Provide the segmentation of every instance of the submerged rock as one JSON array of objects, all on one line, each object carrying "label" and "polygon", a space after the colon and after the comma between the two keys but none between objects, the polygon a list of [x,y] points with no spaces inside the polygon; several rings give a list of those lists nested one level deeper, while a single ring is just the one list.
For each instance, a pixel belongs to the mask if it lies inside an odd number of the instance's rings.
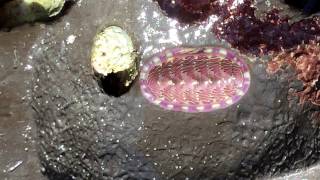
[{"label": "submerged rock", "polygon": [[[301,107],[293,100],[288,101],[288,89],[299,85],[295,82],[288,81],[289,73],[282,73],[279,77],[267,75],[264,64],[259,61],[253,64],[249,63],[252,88],[239,102],[227,108],[208,113],[199,113],[169,112],[151,105],[142,95],[136,83],[128,93],[118,98],[111,97],[101,93],[96,82],[88,75],[92,68],[86,60],[90,55],[90,44],[96,32],[94,28],[99,22],[109,22],[114,19],[133,32],[139,32],[142,49],[148,52],[146,56],[176,45],[172,43],[163,43],[172,28],[176,29],[182,44],[201,45],[208,42],[199,37],[185,38],[185,33],[196,31],[191,27],[187,27],[183,33],[180,26],[172,25],[172,21],[162,16],[153,16],[157,5],[144,0],[112,0],[108,1],[90,0],[80,8],[75,8],[74,16],[62,18],[64,23],[54,24],[38,39],[36,47],[32,49],[34,77],[32,103],[34,110],[39,139],[39,153],[41,162],[49,179],[215,179],[254,179],[260,176],[277,174],[306,167],[319,161],[320,155],[320,130],[312,126],[309,116],[311,109],[307,106]],[[65,22],[72,24],[72,34],[77,35],[77,43],[64,44],[71,31],[61,30]],[[147,47],[153,47],[157,51],[147,51]],[[142,13],[146,19],[138,19]]]}]

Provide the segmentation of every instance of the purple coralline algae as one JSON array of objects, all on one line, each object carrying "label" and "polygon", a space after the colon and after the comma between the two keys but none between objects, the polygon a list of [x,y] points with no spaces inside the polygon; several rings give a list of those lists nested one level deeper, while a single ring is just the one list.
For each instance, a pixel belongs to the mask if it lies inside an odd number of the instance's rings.
[{"label": "purple coralline algae", "polygon": [[320,41],[320,17],[315,16],[291,23],[289,18],[280,16],[280,9],[271,9],[265,12],[265,17],[257,18],[255,11],[257,10],[253,0],[245,0],[241,1],[235,0],[226,0],[222,1],[218,0],[202,0],[198,1],[194,0],[156,0],[163,11],[170,17],[178,19],[182,23],[192,24],[204,21],[211,15],[215,15],[220,18],[213,24],[212,31],[215,36],[219,39],[228,42],[233,48],[238,49],[243,53],[252,54],[258,56],[264,55],[275,52],[276,53],[282,50],[289,49],[303,43],[307,43],[311,41]]},{"label": "purple coralline algae", "polygon": [[267,12],[265,18],[261,19],[255,16],[255,9],[250,1],[246,1],[237,7],[237,9],[230,11],[228,16],[216,22],[212,30],[217,37],[226,41],[231,44],[233,48],[239,49],[243,53],[250,53],[258,56],[268,54],[271,52],[279,52],[282,50],[292,48],[300,44],[320,39],[320,18],[316,16],[305,19],[292,23],[291,24],[288,18],[281,17],[278,10],[274,9]]}]

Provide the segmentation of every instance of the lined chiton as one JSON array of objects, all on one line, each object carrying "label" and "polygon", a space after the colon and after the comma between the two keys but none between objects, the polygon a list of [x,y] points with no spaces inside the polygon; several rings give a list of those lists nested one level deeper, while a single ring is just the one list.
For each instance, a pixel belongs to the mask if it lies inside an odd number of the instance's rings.
[{"label": "lined chiton", "polygon": [[213,110],[225,108],[239,101],[245,95],[249,88],[250,84],[250,75],[248,67],[244,59],[235,52],[231,50],[219,47],[204,47],[200,48],[178,48],[168,49],[155,55],[148,61],[144,64],[141,64],[141,71],[140,82],[142,93],[150,102],[168,110],[190,112],[208,112]]}]

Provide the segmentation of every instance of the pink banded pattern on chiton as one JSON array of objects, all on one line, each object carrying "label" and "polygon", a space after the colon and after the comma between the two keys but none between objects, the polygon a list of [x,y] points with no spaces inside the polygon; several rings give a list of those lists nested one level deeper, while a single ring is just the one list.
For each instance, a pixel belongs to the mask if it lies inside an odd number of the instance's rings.
[{"label": "pink banded pattern on chiton", "polygon": [[142,93],[150,102],[168,110],[190,112],[207,112],[219,109],[225,108],[239,101],[248,91],[250,84],[250,75],[248,67],[244,59],[235,52],[226,48],[218,47],[204,47],[202,48],[177,48],[169,49],[157,54],[144,64],[141,64],[140,82]]}]

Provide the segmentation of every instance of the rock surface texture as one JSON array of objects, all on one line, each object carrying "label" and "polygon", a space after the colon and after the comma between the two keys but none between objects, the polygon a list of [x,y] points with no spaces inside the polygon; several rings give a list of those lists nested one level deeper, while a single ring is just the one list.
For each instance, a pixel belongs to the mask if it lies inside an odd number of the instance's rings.
[{"label": "rock surface texture", "polygon": [[151,0],[113,0],[108,1],[92,0],[88,1],[80,1],[72,7],[71,11],[58,21],[48,25],[37,25],[41,30],[37,34],[27,54],[31,56],[28,61],[32,66],[27,95],[31,98],[29,112],[33,112],[37,133],[38,151],[44,174],[50,179],[202,179],[251,179],[281,174],[317,163],[319,159],[320,136],[319,129],[312,124],[311,114],[320,110],[312,104],[299,105],[299,98],[288,95],[291,88],[304,88],[300,81],[288,79],[294,75],[293,69],[288,68],[280,74],[270,76],[266,71],[266,63],[263,58],[248,58],[247,62],[251,76],[250,88],[240,101],[226,108],[207,113],[189,113],[168,111],[151,104],[142,96],[139,84],[135,82],[129,92],[119,97],[111,97],[104,93],[94,79],[90,63],[91,46],[95,35],[100,25],[106,22],[118,25],[133,33],[140,43],[138,49],[144,63],[154,54],[168,48],[180,45],[203,46],[208,44],[226,46],[215,38],[210,27],[218,20],[213,16],[199,25],[187,26],[165,16],[156,3]]}]

